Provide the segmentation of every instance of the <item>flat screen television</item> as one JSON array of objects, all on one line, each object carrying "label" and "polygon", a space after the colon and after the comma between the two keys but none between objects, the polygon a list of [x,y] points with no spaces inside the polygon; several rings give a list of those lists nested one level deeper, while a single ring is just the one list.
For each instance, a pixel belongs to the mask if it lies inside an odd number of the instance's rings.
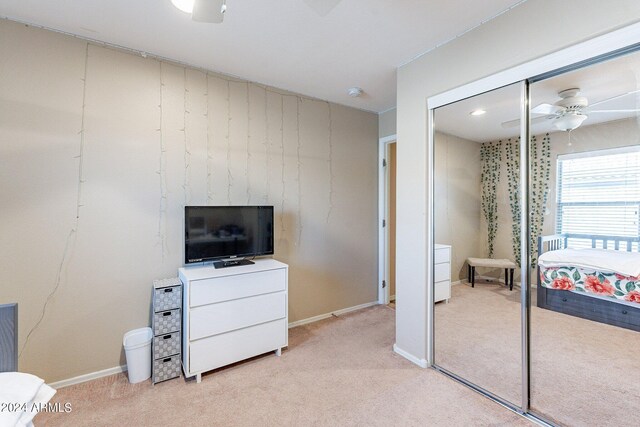
[{"label": "flat screen television", "polygon": [[216,268],[235,265],[252,264],[245,258],[250,257],[274,254],[273,206],[185,206],[185,264],[213,261]]}]

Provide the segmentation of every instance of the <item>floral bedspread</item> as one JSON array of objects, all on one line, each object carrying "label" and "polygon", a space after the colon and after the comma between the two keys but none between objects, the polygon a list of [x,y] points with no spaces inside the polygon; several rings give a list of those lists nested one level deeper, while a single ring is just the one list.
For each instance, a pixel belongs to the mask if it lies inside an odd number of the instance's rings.
[{"label": "floral bedspread", "polygon": [[546,268],[540,267],[540,279],[542,286],[552,289],[565,290],[582,293],[634,303],[640,304],[640,277],[626,276],[616,273],[591,271],[575,267],[568,266],[564,267],[550,267]]}]

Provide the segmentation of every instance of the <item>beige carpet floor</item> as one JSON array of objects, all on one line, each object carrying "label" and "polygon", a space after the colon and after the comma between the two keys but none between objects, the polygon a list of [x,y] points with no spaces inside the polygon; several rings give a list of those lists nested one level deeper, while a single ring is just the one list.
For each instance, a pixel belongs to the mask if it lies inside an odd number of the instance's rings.
[{"label": "beige carpet floor", "polygon": [[[640,426],[640,383],[638,377],[640,358],[640,333],[550,311],[532,307],[531,334],[531,406],[533,411],[556,423],[571,426]],[[436,361],[441,366],[508,400],[519,404],[521,400],[520,288],[516,288],[511,292],[501,284],[477,282],[474,289],[467,284],[453,285],[450,304],[436,304],[435,325]]]},{"label": "beige carpet floor", "polygon": [[40,414],[35,419],[36,426],[372,426],[527,426],[531,423],[434,370],[419,368],[392,352],[395,334],[395,311],[385,306],[377,306],[346,315],[299,327],[290,330],[289,347],[279,358],[269,354],[204,375],[201,383],[176,379],[153,386],[148,382],[130,385],[123,373],[59,390],[52,402],[71,403],[73,412]]}]

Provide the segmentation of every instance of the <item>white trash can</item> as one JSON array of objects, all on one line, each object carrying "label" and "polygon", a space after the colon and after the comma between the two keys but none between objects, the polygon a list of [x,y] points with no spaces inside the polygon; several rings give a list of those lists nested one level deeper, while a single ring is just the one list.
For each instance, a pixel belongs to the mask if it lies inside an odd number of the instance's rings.
[{"label": "white trash can", "polygon": [[153,336],[151,328],[145,327],[127,332],[123,338],[123,345],[125,350],[128,373],[128,378],[130,383],[138,383],[151,377],[151,343]]}]

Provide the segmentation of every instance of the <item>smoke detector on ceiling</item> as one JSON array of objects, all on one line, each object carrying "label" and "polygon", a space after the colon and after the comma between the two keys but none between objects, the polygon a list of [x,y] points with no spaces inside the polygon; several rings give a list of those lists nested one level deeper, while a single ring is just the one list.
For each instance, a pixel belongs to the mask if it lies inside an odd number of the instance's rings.
[{"label": "smoke detector on ceiling", "polygon": [[353,87],[349,89],[348,90],[348,95],[351,97],[358,97],[362,95],[363,94],[363,90],[361,88],[357,87]]}]

